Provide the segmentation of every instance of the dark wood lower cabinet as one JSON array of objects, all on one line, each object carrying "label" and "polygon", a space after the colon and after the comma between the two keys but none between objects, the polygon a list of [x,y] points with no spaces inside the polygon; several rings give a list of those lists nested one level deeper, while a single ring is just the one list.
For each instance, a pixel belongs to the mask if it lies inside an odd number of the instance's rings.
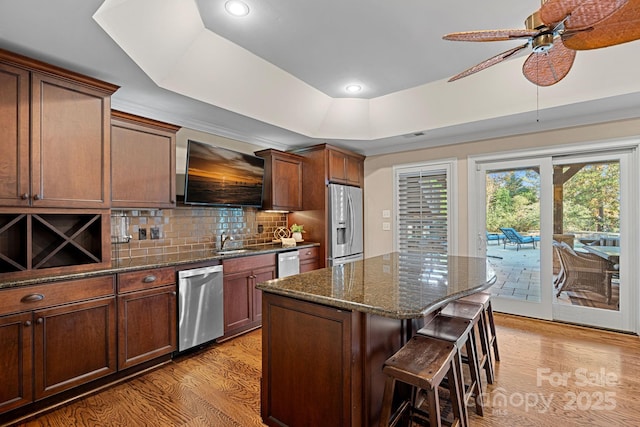
[{"label": "dark wood lower cabinet", "polygon": [[260,326],[262,322],[262,291],[255,289],[255,284],[276,278],[276,254],[265,254],[233,259],[223,260],[224,280],[223,284],[224,312],[224,336],[217,340],[222,341]]},{"label": "dark wood lower cabinet", "polygon": [[116,372],[116,297],[110,297],[95,300],[35,311],[34,316],[34,396],[37,400],[101,377]]},{"label": "dark wood lower cabinet", "polygon": [[6,412],[116,372],[116,305],[114,276],[108,275],[97,277],[6,289],[0,290],[0,369],[2,377],[0,383],[0,413]]},{"label": "dark wood lower cabinet", "polygon": [[118,345],[118,369],[124,369],[172,352],[176,349],[176,325],[177,321],[176,296],[176,284],[137,292],[118,297],[118,318],[119,322]]},{"label": "dark wood lower cabinet", "polygon": [[33,359],[32,344],[33,340],[32,327],[32,312],[18,314],[0,317],[0,342],[2,346],[0,353],[0,365],[2,373],[2,381],[0,381],[0,413],[28,404],[33,400],[32,393],[32,364]]},{"label": "dark wood lower cabinet", "polygon": [[117,275],[118,303],[118,370],[125,369],[173,352],[177,347],[176,273],[174,267],[147,269],[121,273]]},{"label": "dark wood lower cabinet", "polygon": [[406,321],[391,319],[360,312],[344,310],[265,292],[263,296],[261,415],[263,422],[270,426],[353,426],[377,426],[380,412],[385,379],[382,370],[384,361],[402,346],[408,333]]}]

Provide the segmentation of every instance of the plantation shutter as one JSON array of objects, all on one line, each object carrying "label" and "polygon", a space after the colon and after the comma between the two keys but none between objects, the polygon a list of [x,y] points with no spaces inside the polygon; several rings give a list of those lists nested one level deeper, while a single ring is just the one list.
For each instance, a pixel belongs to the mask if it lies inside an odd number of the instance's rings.
[{"label": "plantation shutter", "polygon": [[397,247],[400,252],[409,252],[431,253],[435,255],[448,255],[448,175],[446,169],[431,170],[426,168],[412,168],[404,170],[398,170],[396,174],[397,186]]}]

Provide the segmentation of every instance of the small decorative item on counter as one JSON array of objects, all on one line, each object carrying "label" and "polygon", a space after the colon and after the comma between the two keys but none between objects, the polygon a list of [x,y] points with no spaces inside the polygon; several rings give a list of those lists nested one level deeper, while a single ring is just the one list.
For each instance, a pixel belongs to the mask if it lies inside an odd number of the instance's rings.
[{"label": "small decorative item on counter", "polygon": [[295,247],[296,245],[296,240],[292,238],[283,238],[281,239],[282,243],[282,246],[285,247]]},{"label": "small decorative item on counter", "polygon": [[274,238],[273,243],[278,243],[282,241],[282,239],[289,238],[291,234],[289,230],[285,227],[277,227],[274,232]]},{"label": "small decorative item on counter", "polygon": [[305,241],[302,238],[302,233],[306,233],[303,229],[304,225],[299,225],[294,223],[291,227],[291,231],[292,233],[291,237],[297,242],[301,242]]}]

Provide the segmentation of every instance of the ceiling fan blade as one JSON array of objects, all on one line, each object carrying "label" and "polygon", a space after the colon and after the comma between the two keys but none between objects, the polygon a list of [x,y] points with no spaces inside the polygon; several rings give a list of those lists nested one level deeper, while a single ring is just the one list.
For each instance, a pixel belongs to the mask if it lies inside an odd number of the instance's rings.
[{"label": "ceiling fan blade", "polygon": [[557,38],[554,42],[553,47],[544,53],[532,53],[525,61],[523,65],[523,74],[529,81],[539,86],[550,86],[560,81],[567,75],[573,64],[576,55],[576,51],[566,48],[561,39]]},{"label": "ceiling fan blade", "polygon": [[515,54],[529,45],[529,43],[525,43],[525,44],[501,53],[478,64],[452,77],[447,81],[451,82],[470,75],[476,73],[489,67],[497,64],[507,59]]},{"label": "ceiling fan blade", "polygon": [[548,0],[541,5],[540,12],[540,18],[546,25],[551,27],[567,18],[564,23],[566,30],[586,28],[594,25],[611,15],[626,4],[630,0]]},{"label": "ceiling fan blade", "polygon": [[562,36],[565,46],[571,49],[578,50],[584,50],[601,48],[624,43],[640,39],[640,0],[629,0],[627,4],[586,31],[573,32],[569,31],[565,32]]},{"label": "ceiling fan blade", "polygon": [[532,38],[540,32],[536,30],[518,29],[504,29],[502,30],[485,30],[461,32],[452,33],[444,35],[442,39],[453,41],[471,41],[475,42],[502,41],[523,38]]}]

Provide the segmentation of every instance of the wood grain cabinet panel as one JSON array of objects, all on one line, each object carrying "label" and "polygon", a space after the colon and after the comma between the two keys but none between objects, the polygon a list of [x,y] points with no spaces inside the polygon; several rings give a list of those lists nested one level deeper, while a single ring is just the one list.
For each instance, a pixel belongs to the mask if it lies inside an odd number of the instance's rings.
[{"label": "wood grain cabinet panel", "polygon": [[125,369],[173,352],[177,347],[177,310],[176,273],[174,267],[166,267],[128,272],[118,274],[118,369]]},{"label": "wood grain cabinet panel", "polygon": [[29,206],[30,202],[29,147],[30,143],[29,132],[29,72],[23,69],[0,63],[0,154],[0,206]]},{"label": "wood grain cabinet panel", "polygon": [[302,186],[303,158],[297,155],[276,150],[270,149],[255,152],[256,155],[265,159],[265,184],[263,205],[263,209],[270,210],[275,210],[292,211],[301,210],[303,205],[303,190]]},{"label": "wood grain cabinet panel", "polygon": [[90,208],[108,208],[110,204],[110,130],[109,125],[110,97],[100,90],[60,78],[38,73],[32,73],[31,97],[32,95],[31,142],[31,191],[32,207]]},{"label": "wood grain cabinet panel", "polygon": [[109,172],[110,150],[110,96],[119,87],[0,49],[0,147],[4,156],[0,161],[0,206],[76,208],[110,208],[110,176]]},{"label": "wood grain cabinet panel", "polygon": [[329,149],[328,152],[328,166],[329,171],[328,176],[330,182],[333,182],[361,187],[363,183],[363,161],[362,157],[348,154],[342,151],[339,151],[335,149]]},{"label": "wood grain cabinet panel", "polygon": [[2,369],[2,381],[0,381],[0,413],[5,412],[29,403],[33,400],[32,389],[32,365],[33,361],[32,346],[33,337],[32,330],[33,321],[31,312],[0,317],[0,343],[2,343],[2,351],[0,351],[0,365]]},{"label": "wood grain cabinet panel", "polygon": [[175,166],[176,134],[180,127],[117,111],[112,111],[111,129],[112,133],[111,162],[112,194],[111,192],[112,207],[125,208],[170,208],[175,207],[176,199]]},{"label": "wood grain cabinet panel", "polygon": [[276,254],[264,254],[240,258],[223,260],[223,264],[224,334],[218,341],[223,341],[260,326],[262,321],[262,292],[254,287],[258,283],[276,278]]},{"label": "wood grain cabinet panel", "polygon": [[111,297],[34,311],[34,396],[36,400],[49,396],[107,375],[116,372],[116,297]]},{"label": "wood grain cabinet panel", "polygon": [[118,339],[118,369],[124,369],[175,351],[177,342],[176,333],[177,316],[176,301],[176,284],[152,289],[135,292],[118,297],[118,318],[119,322]]},{"label": "wood grain cabinet panel", "polygon": [[312,247],[310,248],[300,249],[299,251],[300,273],[302,273],[320,268],[319,265],[319,251],[318,247]]},{"label": "wood grain cabinet panel", "polygon": [[0,364],[3,374],[0,383],[0,413],[5,412],[105,376],[116,371],[116,306],[114,276],[109,275],[96,277],[0,290],[0,340],[2,347],[0,354]]}]

